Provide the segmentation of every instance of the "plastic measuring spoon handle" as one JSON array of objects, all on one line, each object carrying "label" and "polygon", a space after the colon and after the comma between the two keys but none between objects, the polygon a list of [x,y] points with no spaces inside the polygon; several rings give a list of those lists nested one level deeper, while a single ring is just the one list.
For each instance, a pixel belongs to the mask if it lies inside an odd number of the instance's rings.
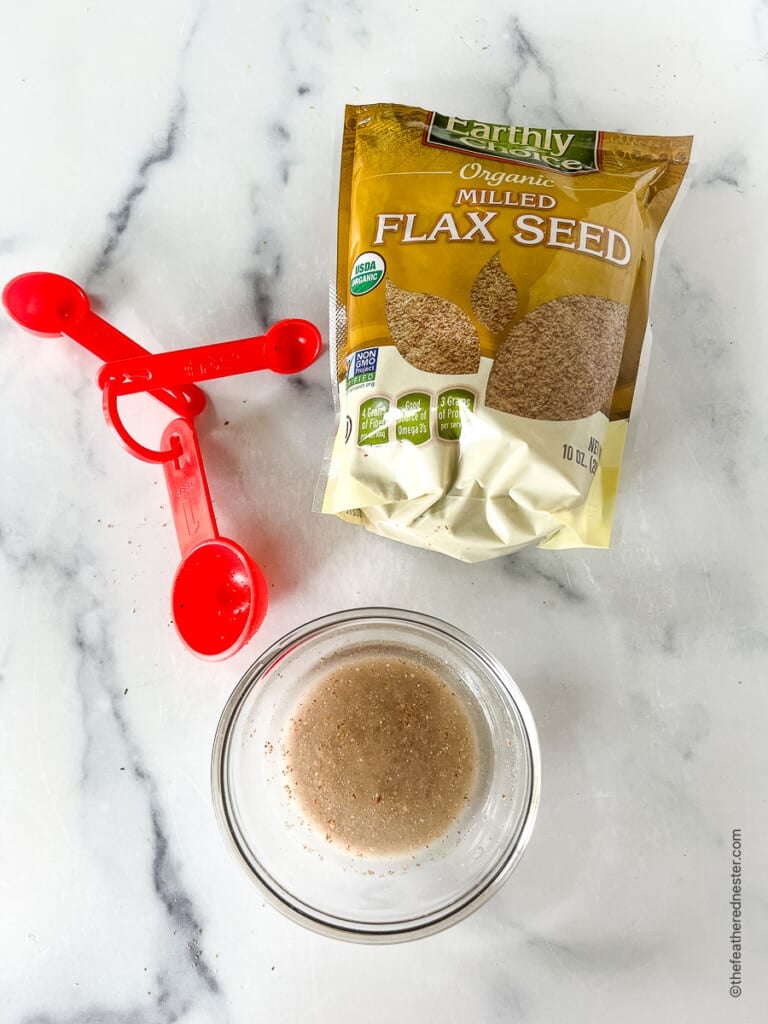
[{"label": "plastic measuring spoon handle", "polygon": [[264,338],[256,337],[178,350],[106,364],[99,373],[98,382],[102,389],[108,380],[112,380],[117,391],[121,395],[135,393],[153,388],[173,387],[184,383],[211,379],[269,368],[269,364],[265,355]]},{"label": "plastic measuring spoon handle", "polygon": [[147,351],[91,309],[90,308],[87,313],[79,320],[67,325],[62,331],[65,336],[69,337],[98,357],[102,362],[141,355]]},{"label": "plastic measuring spoon handle", "polygon": [[[64,333],[105,362],[130,358],[147,358],[152,354],[135,342],[97,314],[90,310],[82,320],[68,328]],[[151,395],[181,416],[195,416],[204,409],[206,402],[205,392],[191,384],[185,388],[154,388],[150,390]]]},{"label": "plastic measuring spoon handle", "polygon": [[176,449],[176,457],[164,461],[163,466],[175,528],[182,557],[202,542],[219,537],[198,441],[194,426],[188,420],[176,419],[164,429],[162,441],[163,447]]},{"label": "plastic measuring spoon handle", "polygon": [[99,373],[98,382],[103,389],[109,380],[119,395],[128,394],[159,387],[167,388],[190,382],[268,369],[281,374],[292,374],[304,370],[317,358],[322,346],[322,339],[318,328],[307,320],[287,319],[272,325],[264,336],[195,347],[106,364]]},{"label": "plastic measuring spoon handle", "polygon": [[[31,272],[14,277],[3,289],[2,300],[9,314],[19,325],[36,334],[50,337],[67,336],[104,361],[149,355],[147,351],[93,311],[86,293],[77,283],[63,276],[47,272]],[[169,392],[160,391],[152,396],[168,406],[179,415],[196,415],[205,407],[206,395],[199,389],[191,386]]]}]

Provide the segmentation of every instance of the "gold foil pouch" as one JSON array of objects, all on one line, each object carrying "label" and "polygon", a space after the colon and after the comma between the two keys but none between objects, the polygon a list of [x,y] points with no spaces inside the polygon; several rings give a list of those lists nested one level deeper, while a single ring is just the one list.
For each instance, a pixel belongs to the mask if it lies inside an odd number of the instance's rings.
[{"label": "gold foil pouch", "polygon": [[647,327],[649,294],[659,231],[683,179],[693,139],[502,125],[387,104],[346,107],[341,165],[335,293],[332,313],[333,373],[339,419],[325,474],[320,508],[382,535],[472,561],[504,555],[532,543],[551,548],[608,547],[621,461]]}]

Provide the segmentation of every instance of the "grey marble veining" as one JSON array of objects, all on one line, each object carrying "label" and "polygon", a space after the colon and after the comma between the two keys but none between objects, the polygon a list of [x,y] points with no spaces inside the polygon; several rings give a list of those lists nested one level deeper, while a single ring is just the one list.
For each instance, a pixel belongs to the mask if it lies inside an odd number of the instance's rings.
[{"label": "grey marble veining", "polygon": [[172,159],[175,153],[179,133],[183,127],[186,110],[186,102],[182,93],[180,93],[169,115],[167,130],[159,145],[153,147],[151,152],[141,160],[133,182],[117,207],[108,214],[109,229],[107,237],[90,273],[86,277],[86,285],[90,288],[109,269],[113,255],[119,246],[121,238],[129,225],[134,205],[148,188],[150,175],[155,167]]},{"label": "grey marble veining", "polygon": [[[652,0],[633,12],[599,1],[451,9],[430,0],[419,5],[194,3],[64,8],[46,1],[7,12],[2,67],[5,154],[1,164],[0,282],[33,268],[60,271],[86,283],[99,310],[132,338],[155,350],[257,334],[282,315],[325,322],[342,103],[386,99],[501,120],[697,135],[688,193],[674,212],[659,264],[651,317],[654,339],[645,394],[625,470],[616,543],[610,552],[531,552],[474,567],[397,545],[309,511],[332,417],[326,359],[295,380],[256,375],[211,382],[199,432],[220,529],[250,550],[269,578],[272,607],[258,636],[229,663],[203,664],[184,652],[170,623],[169,592],[178,557],[161,471],[130,458],[106,429],[94,380],[98,361],[69,341],[31,338],[0,317],[0,902],[0,1020],[15,1024],[244,1024],[258,1020],[551,1022],[681,1020],[754,1024],[765,1019],[768,900],[764,799],[768,647],[766,412],[766,140],[760,128],[768,83],[768,7],[746,0],[701,15],[700,5]],[[300,930],[268,908],[226,851],[213,820],[207,771],[212,737],[223,701],[258,651],[300,622],[335,609],[370,604],[407,606],[456,622],[506,663],[530,701],[543,747],[544,799],[530,849],[504,890],[462,925],[413,946],[371,949],[337,944]],[[743,994],[729,996],[730,850],[733,828],[742,829],[746,874]],[[150,440],[165,420],[159,405],[130,411],[140,436]]]}]

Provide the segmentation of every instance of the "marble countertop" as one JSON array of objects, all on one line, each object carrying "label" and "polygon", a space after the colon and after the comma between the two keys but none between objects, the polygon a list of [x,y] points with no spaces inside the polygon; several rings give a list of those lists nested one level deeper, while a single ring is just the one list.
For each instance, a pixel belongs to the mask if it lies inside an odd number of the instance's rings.
[{"label": "marble countertop", "polygon": [[[65,340],[37,340],[0,317],[0,997],[7,1024],[248,1024],[253,1021],[624,1022],[765,1021],[768,918],[765,721],[768,620],[766,272],[768,8],[757,0],[739,0],[706,14],[693,0],[625,6],[594,0],[452,7],[430,0],[418,4],[185,2],[58,4],[38,0],[6,11],[0,43],[4,155],[0,165],[0,281],[34,268],[58,271],[83,282],[111,322],[155,350],[253,334],[284,314],[325,324],[338,128],[343,101],[393,100],[496,121],[697,135],[691,189],[675,211],[659,267],[653,308],[654,346],[645,400],[622,498],[622,530],[611,552],[529,552],[474,567],[394,544],[309,510],[332,415],[326,357],[305,374],[306,387],[253,375],[212,383],[199,430],[220,527],[252,552],[271,580],[271,610],[258,636],[229,662],[206,664],[184,652],[169,617],[169,589],[178,554],[161,472],[126,455],[104,425],[92,357]],[[306,933],[266,905],[220,841],[207,782],[212,736],[226,696],[258,652],[293,626],[328,611],[368,604],[400,605],[445,618],[471,633],[508,665],[539,722],[544,767],[543,801],[530,849],[503,891],[467,921],[434,938],[399,947],[353,947]],[[743,958],[740,994],[731,994],[733,830],[743,846]],[[155,422],[142,411],[145,440]]]}]

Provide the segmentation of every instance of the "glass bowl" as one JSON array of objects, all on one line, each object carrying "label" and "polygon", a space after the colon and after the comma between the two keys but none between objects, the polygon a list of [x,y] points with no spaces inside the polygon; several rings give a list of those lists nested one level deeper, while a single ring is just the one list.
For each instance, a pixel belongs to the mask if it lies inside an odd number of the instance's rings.
[{"label": "glass bowl", "polygon": [[[519,861],[532,833],[540,797],[541,775],[539,746],[532,715],[520,691],[504,668],[468,636],[445,622],[416,613],[392,609],[367,608],[340,612],[307,623],[280,639],[247,670],[228,700],[217,727],[212,756],[213,801],[220,826],[236,856],[271,903],[296,922],[332,937],[368,943],[403,941],[434,933],[467,916],[500,888]],[[438,673],[460,699],[475,732],[477,759],[474,786],[464,809],[444,836],[421,850],[396,856],[356,856],[336,846],[305,821],[286,783],[284,749],[289,724],[296,707],[317,682],[350,659],[384,655],[409,658]]]}]

